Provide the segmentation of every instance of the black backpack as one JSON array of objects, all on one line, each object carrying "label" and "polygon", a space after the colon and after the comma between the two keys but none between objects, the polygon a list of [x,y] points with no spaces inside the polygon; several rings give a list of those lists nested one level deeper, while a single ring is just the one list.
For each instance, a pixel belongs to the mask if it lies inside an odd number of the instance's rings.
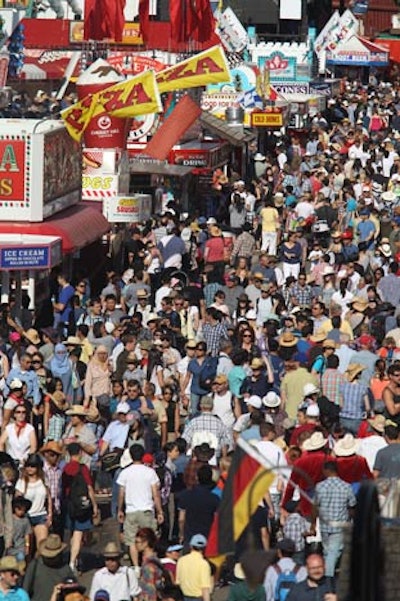
[{"label": "black backpack", "polygon": [[73,519],[84,521],[88,520],[92,514],[92,503],[89,496],[88,485],[87,485],[82,472],[82,465],[80,465],[79,470],[75,477],[72,479],[69,502],[69,516]]}]

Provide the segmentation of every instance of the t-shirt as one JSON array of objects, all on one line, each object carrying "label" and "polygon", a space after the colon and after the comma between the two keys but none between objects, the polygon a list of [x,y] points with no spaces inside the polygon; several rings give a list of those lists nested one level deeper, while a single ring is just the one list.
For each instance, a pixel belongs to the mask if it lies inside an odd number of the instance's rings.
[{"label": "t-shirt", "polygon": [[279,223],[279,216],[278,212],[276,208],[270,207],[266,207],[261,210],[260,214],[262,221],[262,231],[267,232],[274,232],[278,229]]},{"label": "t-shirt", "polygon": [[19,479],[16,484],[16,491],[20,492],[24,497],[31,501],[32,505],[27,514],[31,517],[44,515],[47,513],[46,508],[47,491],[43,481],[39,479],[35,482],[29,482],[27,486],[23,479]]},{"label": "t-shirt", "polygon": [[140,464],[133,464],[122,470],[117,479],[117,485],[125,487],[125,497],[126,513],[132,513],[136,511],[153,511],[154,505],[152,490],[152,485],[160,485],[160,481],[154,469]]},{"label": "t-shirt", "polygon": [[32,530],[29,518],[25,516],[21,518],[13,515],[13,532],[12,547],[7,554],[14,555],[21,552],[25,554],[25,537],[31,534]]},{"label": "t-shirt", "polygon": [[400,478],[400,444],[394,443],[395,444],[390,444],[386,447],[378,451],[374,465],[374,470],[379,471],[379,478]]},{"label": "t-shirt", "polygon": [[185,516],[184,537],[185,543],[188,543],[193,535],[198,534],[203,534],[207,539],[213,520],[214,516],[219,504],[219,499],[211,490],[204,486],[198,485],[191,489],[183,491],[179,498],[179,509],[186,511]]},{"label": "t-shirt", "polygon": [[74,295],[75,291],[73,287],[68,284],[67,286],[63,287],[59,290],[59,294],[58,301],[60,304],[64,305],[64,309],[59,313],[59,318],[61,323],[65,323],[68,322],[70,313],[72,309],[70,301]]}]

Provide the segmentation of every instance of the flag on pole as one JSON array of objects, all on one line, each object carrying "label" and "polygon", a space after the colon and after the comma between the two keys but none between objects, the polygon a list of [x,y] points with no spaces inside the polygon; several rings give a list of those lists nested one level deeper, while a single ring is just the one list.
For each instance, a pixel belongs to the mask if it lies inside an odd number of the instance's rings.
[{"label": "flag on pole", "polygon": [[216,514],[209,535],[205,556],[212,557],[234,553],[235,543],[243,533],[258,505],[265,495],[274,480],[276,475],[269,464],[256,448],[239,438],[223,491],[220,505]]}]

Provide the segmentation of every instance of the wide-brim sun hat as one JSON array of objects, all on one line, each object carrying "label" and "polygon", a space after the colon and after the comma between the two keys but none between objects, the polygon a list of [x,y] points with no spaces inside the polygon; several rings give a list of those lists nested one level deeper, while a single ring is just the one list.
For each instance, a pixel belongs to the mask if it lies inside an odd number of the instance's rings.
[{"label": "wide-brim sun hat", "polygon": [[366,369],[366,366],[356,363],[350,363],[345,371],[345,375],[348,381],[352,381],[361,373]]},{"label": "wide-brim sun hat", "polygon": [[321,449],[326,446],[327,440],[323,435],[322,432],[317,431],[312,434],[310,438],[309,438],[304,441],[302,446],[304,450],[309,451],[313,451]]},{"label": "wide-brim sun hat", "polygon": [[338,440],[334,445],[333,449],[334,453],[337,457],[347,457],[356,454],[359,446],[358,442],[351,433],[347,433],[343,438]]}]

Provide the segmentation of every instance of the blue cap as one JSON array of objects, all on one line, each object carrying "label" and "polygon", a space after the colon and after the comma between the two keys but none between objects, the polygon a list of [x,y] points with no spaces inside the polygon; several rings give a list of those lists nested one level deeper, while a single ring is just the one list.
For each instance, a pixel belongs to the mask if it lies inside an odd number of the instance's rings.
[{"label": "blue cap", "polygon": [[94,597],[94,601],[110,601],[110,597],[109,592],[103,589],[101,589],[96,592]]},{"label": "blue cap", "polygon": [[190,546],[200,548],[205,548],[207,544],[207,540],[205,536],[201,534],[195,534],[190,540]]},{"label": "blue cap", "polygon": [[207,222],[207,218],[202,216],[197,219],[197,223],[200,225],[205,225]]},{"label": "blue cap", "polygon": [[179,544],[175,544],[167,547],[166,552],[177,552],[182,550],[183,549],[183,545]]},{"label": "blue cap", "polygon": [[366,215],[367,216],[371,215],[370,214],[370,210],[365,208],[361,210],[359,214],[360,214],[360,216]]}]

